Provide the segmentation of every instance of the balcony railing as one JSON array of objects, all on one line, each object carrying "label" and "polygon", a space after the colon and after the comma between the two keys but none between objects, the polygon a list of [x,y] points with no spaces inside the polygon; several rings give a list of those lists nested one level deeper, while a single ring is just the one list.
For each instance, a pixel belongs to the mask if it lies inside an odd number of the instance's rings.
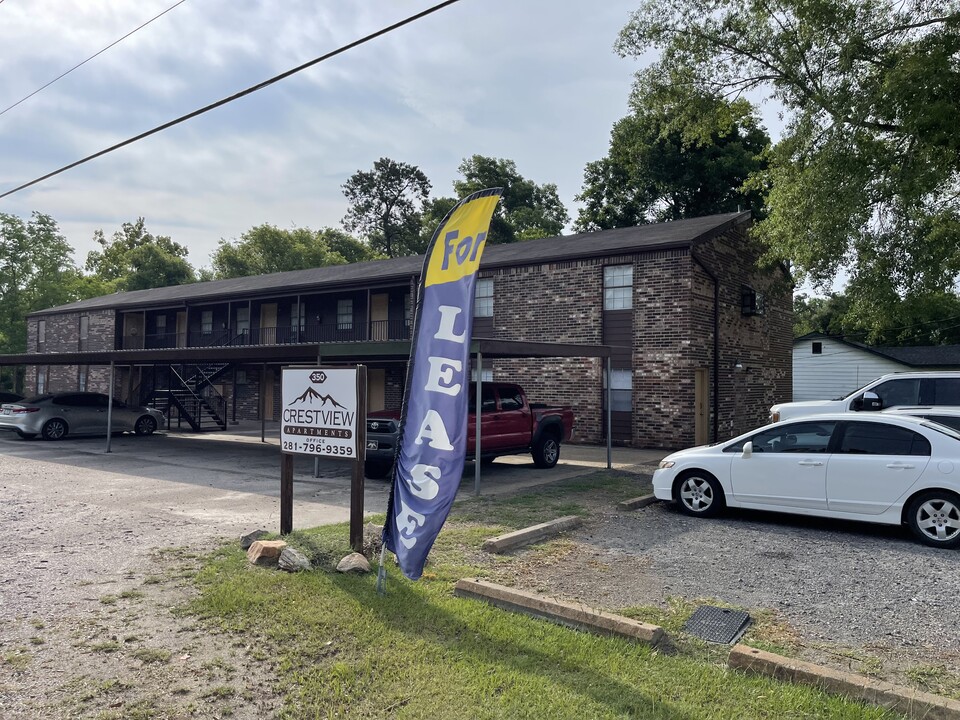
[{"label": "balcony railing", "polygon": [[182,347],[210,347],[359,342],[377,342],[397,340],[409,340],[411,328],[403,321],[371,321],[364,324],[354,324],[348,327],[343,324],[309,324],[301,328],[281,327],[258,328],[247,330],[194,331],[187,333],[164,333],[141,336],[129,336],[122,338],[122,349],[156,349]]}]

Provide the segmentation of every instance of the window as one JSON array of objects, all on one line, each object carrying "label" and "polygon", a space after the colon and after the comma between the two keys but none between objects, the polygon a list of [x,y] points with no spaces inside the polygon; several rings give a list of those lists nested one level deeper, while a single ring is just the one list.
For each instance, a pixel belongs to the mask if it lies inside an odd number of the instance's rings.
[{"label": "window", "polygon": [[38,344],[42,346],[45,342],[46,328],[46,320],[38,320]]},{"label": "window", "polygon": [[628,265],[610,266],[604,267],[604,310],[623,310],[632,308],[632,289],[633,267]]},{"label": "window", "polygon": [[847,424],[837,452],[848,454],[890,455],[913,456],[929,456],[931,452],[930,443],[925,437],[909,429],[877,423],[859,422],[852,422]]},{"label": "window", "polygon": [[339,299],[337,306],[337,330],[353,330],[353,303],[352,299]]},{"label": "window", "polygon": [[500,409],[505,411],[510,410],[518,410],[523,408],[523,398],[522,394],[518,388],[506,387],[500,388]]},{"label": "window", "polygon": [[[632,412],[632,371],[628,369],[612,369],[611,374],[612,381],[610,386],[611,394],[611,410],[614,412]],[[607,385],[604,381],[604,395],[603,402],[606,403],[606,389]]]},{"label": "window", "polygon": [[812,354],[822,354],[822,342],[812,342]]},{"label": "window", "polygon": [[917,405],[919,401],[919,395],[920,379],[895,379],[880,384],[870,390],[878,395],[882,402],[882,407],[885,408],[902,405]]},{"label": "window", "polygon": [[291,306],[291,318],[290,325],[291,329],[295,334],[298,330],[302,332],[305,328],[305,303],[293,303]]},{"label": "window", "polygon": [[87,391],[88,380],[89,366],[79,366],[78,371],[78,389],[81,393]]},{"label": "window", "polygon": [[404,321],[405,327],[410,327],[412,323],[412,299],[411,294],[408,293],[403,296],[403,305]]},{"label": "window", "polygon": [[247,378],[247,372],[244,370],[237,370],[235,374],[235,385],[246,385],[248,381]]},{"label": "window", "polygon": [[[494,378],[493,374],[493,370],[488,368],[482,371],[482,381],[485,383],[489,382],[493,382]],[[475,383],[477,380],[477,374],[476,369],[472,369],[471,374],[471,382]]]},{"label": "window", "polygon": [[248,334],[250,327],[250,307],[242,307],[237,309],[236,314],[236,334]]},{"label": "window", "polygon": [[44,366],[45,367],[38,367],[37,384],[37,395],[42,395],[46,393],[47,389],[48,368]]},{"label": "window", "polygon": [[764,297],[749,286],[743,285],[741,288],[741,301],[742,305],[741,310],[743,316],[764,315]]},{"label": "window", "polygon": [[213,310],[203,310],[201,316],[201,333],[208,334],[213,332]]},{"label": "window", "polygon": [[156,326],[157,334],[165,334],[167,327],[167,317],[164,315],[160,315],[156,317]]},{"label": "window", "polygon": [[[809,422],[791,423],[759,433],[747,439],[753,443],[753,453],[826,453],[836,422],[832,421],[822,422]],[[724,448],[724,452],[742,452],[744,441]]]},{"label": "window", "polygon": [[492,278],[486,278],[476,280],[475,292],[474,317],[493,317],[494,312],[494,301],[493,297],[494,289],[494,282]]},{"label": "window", "polygon": [[960,406],[960,379],[956,378],[938,378],[932,381],[934,385],[934,404],[939,405],[943,405]]},{"label": "window", "polygon": [[84,315],[79,318],[79,337],[81,341],[87,340],[89,335],[89,316]]},{"label": "window", "polygon": [[[493,387],[484,385],[482,388],[482,412],[491,412],[496,411],[496,402]],[[470,396],[469,405],[469,412],[476,412],[476,385],[473,384]]]}]

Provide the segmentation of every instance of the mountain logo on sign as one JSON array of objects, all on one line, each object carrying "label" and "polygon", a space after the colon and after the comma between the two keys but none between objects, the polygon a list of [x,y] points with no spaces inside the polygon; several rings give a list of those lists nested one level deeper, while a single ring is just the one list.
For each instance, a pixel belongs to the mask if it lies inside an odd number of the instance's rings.
[{"label": "mountain logo on sign", "polygon": [[292,401],[289,405],[291,406],[300,403],[304,403],[313,405],[315,401],[319,401],[322,407],[330,403],[336,407],[345,409],[345,406],[339,403],[330,395],[321,395],[310,386],[303,393]]}]

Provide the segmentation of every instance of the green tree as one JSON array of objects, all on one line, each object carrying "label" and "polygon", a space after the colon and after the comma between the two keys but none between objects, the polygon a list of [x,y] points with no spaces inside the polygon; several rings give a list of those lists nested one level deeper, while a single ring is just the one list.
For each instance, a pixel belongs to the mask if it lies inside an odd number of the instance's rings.
[{"label": "green tree", "polygon": [[342,222],[347,231],[360,233],[374,250],[388,257],[416,254],[424,251],[420,235],[422,210],[429,197],[431,183],[423,172],[415,166],[381,157],[368,172],[358,171],[341,187],[350,204],[348,211]]},{"label": "green tree", "polygon": [[421,220],[421,244],[423,248],[427,247],[432,239],[433,235],[451,210],[455,207],[458,201],[456,198],[446,197],[431,198],[424,205]]},{"label": "green tree", "polygon": [[955,61],[960,47],[960,17],[955,0],[920,0],[908,4],[885,0],[644,0],[619,37],[618,48],[623,55],[638,56],[652,49],[660,50],[660,60],[641,73],[639,81],[665,107],[682,108],[686,125],[706,135],[714,121],[698,99],[719,94],[734,96],[750,91],[780,103],[785,121],[783,137],[772,150],[769,168],[751,180],[769,189],[767,215],[754,229],[774,257],[792,260],[797,278],[826,289],[844,269],[862,294],[861,308],[879,318],[892,303],[907,296],[949,291],[960,272],[960,201],[956,192],[960,162],[960,65]]},{"label": "green tree", "polygon": [[51,216],[35,212],[27,222],[16,216],[0,213],[0,316],[0,353],[26,352],[26,315],[31,312],[71,302],[85,297],[83,280],[72,259],[72,250]]},{"label": "green tree", "polygon": [[218,279],[249,276],[335,265],[374,259],[376,255],[369,247],[339,230],[327,228],[316,232],[308,228],[281,229],[269,224],[261,224],[244,233],[239,241],[231,242],[222,239],[212,256],[213,276]]},{"label": "green tree", "polygon": [[88,253],[84,269],[100,282],[105,292],[121,290],[128,291],[183,284],[196,281],[196,272],[186,259],[188,252],[187,248],[165,236],[154,236],[146,230],[144,218],[140,217],[135,223],[126,223],[107,240],[102,230],[96,230],[94,238],[102,249]]},{"label": "green tree", "polygon": [[492,244],[507,243],[560,235],[570,216],[560,200],[555,183],[538,185],[519,174],[512,160],[473,155],[462,162],[458,169],[464,179],[454,182],[454,189],[461,199],[478,190],[495,187],[504,188],[491,223],[487,241]]},{"label": "green tree", "polygon": [[770,139],[760,126],[751,106],[745,101],[727,102],[719,98],[703,99],[714,104],[711,116],[722,121],[704,138],[700,133],[686,134],[683,125],[684,113],[676,108],[648,104],[649,94],[637,90],[632,99],[634,113],[614,124],[608,155],[601,160],[589,163],[585,169],[583,190],[576,199],[583,203],[575,227],[580,231],[616,228],[749,209],[757,216],[762,215],[763,193],[759,186],[746,191],[743,186],[747,178],[763,169]]}]

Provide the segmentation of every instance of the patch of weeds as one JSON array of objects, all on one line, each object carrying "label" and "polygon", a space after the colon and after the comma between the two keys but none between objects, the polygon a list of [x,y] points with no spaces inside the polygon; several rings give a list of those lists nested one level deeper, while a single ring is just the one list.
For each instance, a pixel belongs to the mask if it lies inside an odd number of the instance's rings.
[{"label": "patch of weeds", "polygon": [[142,648],[137,650],[132,654],[134,658],[146,664],[155,663],[165,663],[169,662],[172,652],[166,650],[154,648]]},{"label": "patch of weeds", "polygon": [[33,636],[29,638],[29,642],[33,645],[41,645],[45,643],[44,638],[37,636]]},{"label": "patch of weeds", "polygon": [[75,687],[80,691],[79,700],[82,702],[88,702],[98,697],[106,695],[114,691],[123,691],[133,686],[120,680],[113,679],[98,681],[93,680],[88,677],[84,676],[74,682]]},{"label": "patch of weeds", "polygon": [[161,716],[161,710],[155,707],[153,699],[144,699],[131,704],[124,707],[118,711],[110,711],[102,713],[97,716],[97,720],[149,720]]},{"label": "patch of weeds", "polygon": [[93,644],[89,647],[92,652],[105,653],[110,653],[115,652],[121,649],[121,644],[112,640]]},{"label": "patch of weeds", "polygon": [[183,696],[190,694],[191,690],[188,688],[181,686],[172,689],[170,692],[172,695]]},{"label": "patch of weeds", "polygon": [[119,597],[123,599],[142,599],[145,595],[142,591],[129,589],[121,592]]},{"label": "patch of weeds", "polygon": [[4,663],[8,665],[15,671],[24,671],[32,661],[32,657],[26,648],[19,648],[3,656]]},{"label": "patch of weeds", "polygon": [[161,576],[157,575],[150,575],[145,578],[143,582],[144,585],[155,585],[162,584],[165,578]]},{"label": "patch of weeds", "polygon": [[230,698],[234,696],[236,692],[233,687],[226,685],[222,685],[210,689],[199,696],[206,699],[211,699],[222,700]]},{"label": "patch of weeds", "polygon": [[960,698],[960,677],[950,672],[945,665],[919,664],[906,669],[904,673],[909,680],[925,691],[953,697]]},{"label": "patch of weeds", "polygon": [[46,627],[44,621],[38,618],[31,619],[31,624],[35,629],[40,630],[44,629]]},{"label": "patch of weeds", "polygon": [[211,678],[215,677],[217,673],[221,673],[227,677],[230,677],[235,674],[236,668],[222,658],[218,657],[203,664],[201,667]]},{"label": "patch of weeds", "polygon": [[117,603],[118,599],[116,596],[107,594],[109,595],[100,596],[99,601],[100,603],[106,605],[113,605]]}]

